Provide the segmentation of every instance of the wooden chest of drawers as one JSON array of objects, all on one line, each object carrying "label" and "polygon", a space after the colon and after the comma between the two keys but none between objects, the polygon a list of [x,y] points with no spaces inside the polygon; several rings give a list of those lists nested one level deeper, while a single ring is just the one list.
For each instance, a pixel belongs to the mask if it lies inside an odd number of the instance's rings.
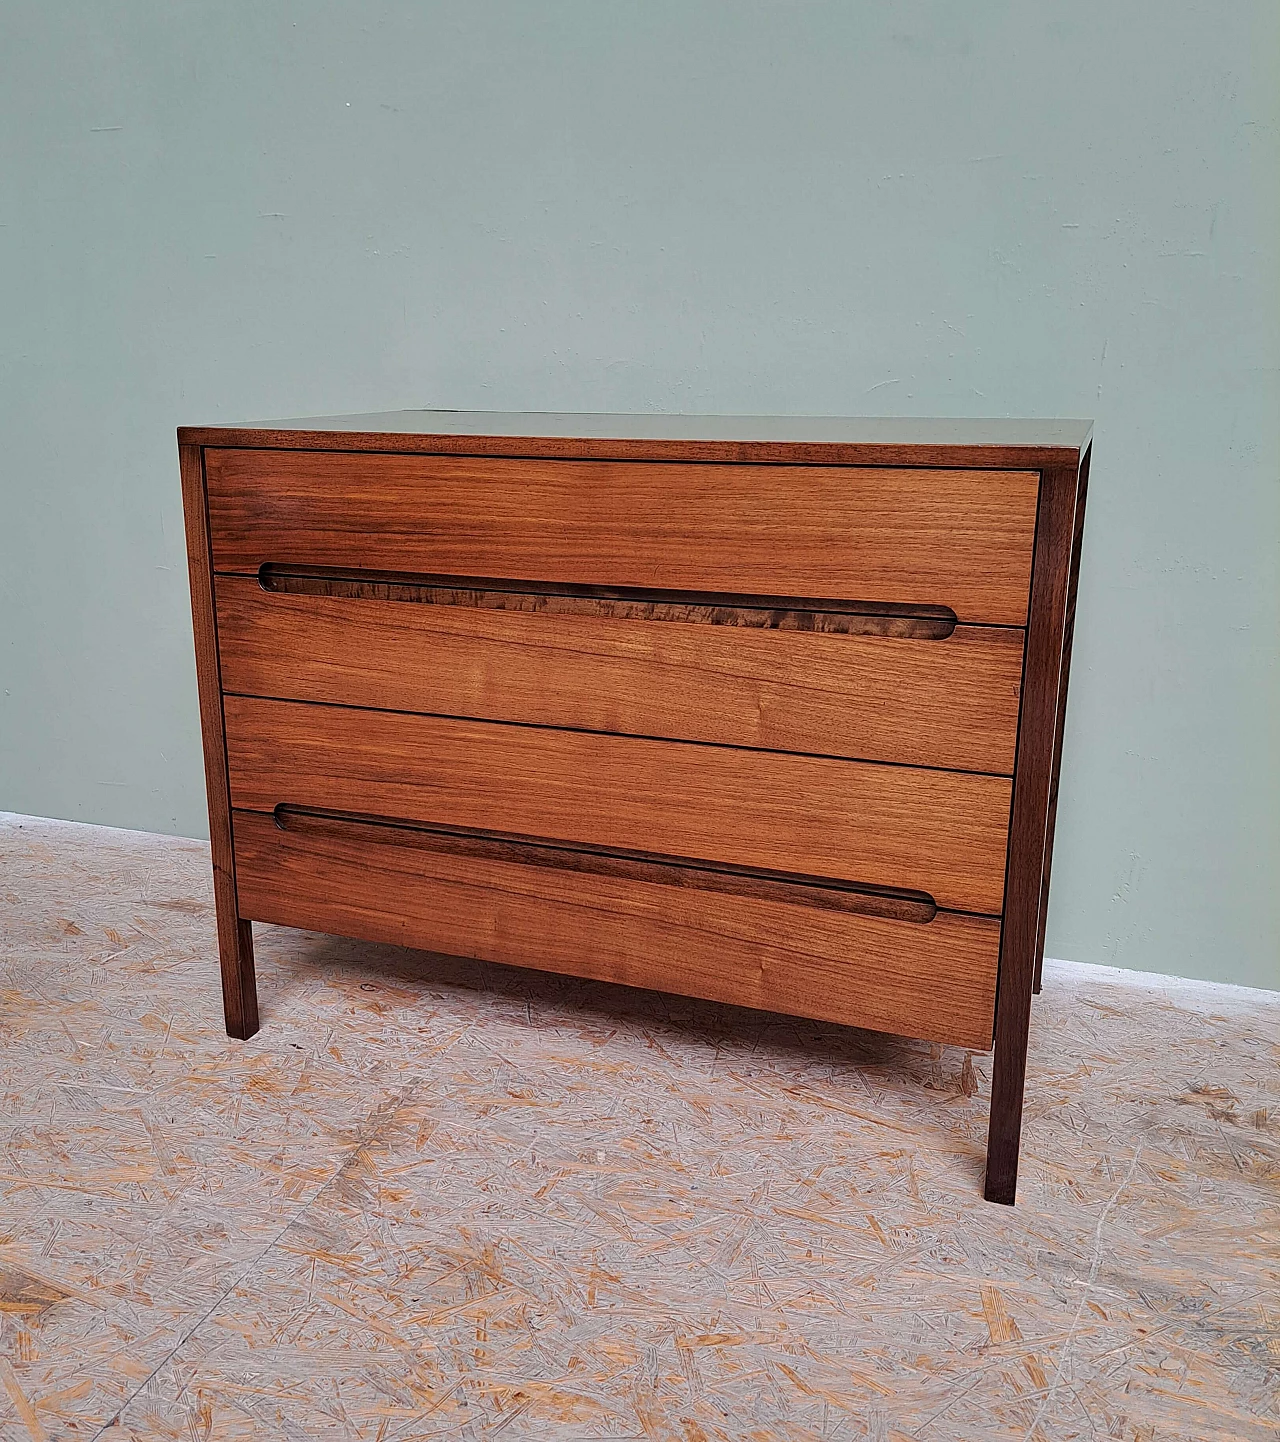
[{"label": "wooden chest of drawers", "polygon": [[986,1196],[1014,1201],[1030,1002],[1041,958],[1090,430],[1083,422],[926,422],[411,413],[179,431],[227,1031],[244,1038],[258,1029],[250,921],[280,923],[787,1012],[995,1051]]}]

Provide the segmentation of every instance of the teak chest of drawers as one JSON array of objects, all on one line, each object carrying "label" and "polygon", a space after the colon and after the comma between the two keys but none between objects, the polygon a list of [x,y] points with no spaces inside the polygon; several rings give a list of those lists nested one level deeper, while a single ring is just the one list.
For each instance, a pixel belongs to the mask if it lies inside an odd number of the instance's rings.
[{"label": "teak chest of drawers", "polygon": [[994,1051],[986,1197],[1014,1201],[1030,1004],[1040,968],[1090,437],[1085,422],[930,422],[410,413],[179,431],[227,1031],[248,1038],[258,1026],[250,921],[270,922],[620,982]]}]

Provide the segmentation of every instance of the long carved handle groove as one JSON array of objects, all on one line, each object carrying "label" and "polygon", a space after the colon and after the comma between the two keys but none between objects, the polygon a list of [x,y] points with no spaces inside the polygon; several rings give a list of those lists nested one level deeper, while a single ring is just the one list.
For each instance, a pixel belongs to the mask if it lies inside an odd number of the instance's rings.
[{"label": "long carved handle groove", "polygon": [[949,638],[956,626],[956,613],[945,607],[832,599],[542,583],[533,581],[354,570],[340,572],[314,567],[267,563],[259,568],[258,581],[269,592],[620,619],[675,622],[853,635],[876,635],[932,640]]},{"label": "long carved handle groove", "polygon": [[367,842],[382,841],[482,860],[501,861],[693,889],[923,924],[932,921],[938,909],[932,896],[925,892],[850,883],[828,878],[617,848],[603,848],[565,841],[283,804],[274,807],[274,820],[280,829],[314,835],[348,836],[357,827]]}]

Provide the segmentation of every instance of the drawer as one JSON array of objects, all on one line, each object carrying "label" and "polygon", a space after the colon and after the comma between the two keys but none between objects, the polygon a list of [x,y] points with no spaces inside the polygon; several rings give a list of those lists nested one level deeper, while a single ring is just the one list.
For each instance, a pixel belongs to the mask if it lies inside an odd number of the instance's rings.
[{"label": "drawer", "polygon": [[214,570],[252,574],[265,563],[684,590],[823,597],[838,600],[947,606],[963,621],[1020,626],[1026,619],[1039,479],[1038,472],[527,459],[210,448],[204,454]]},{"label": "drawer", "polygon": [[234,816],[237,896],[241,917],[626,984],[909,1035],[983,1050],[991,1046],[1000,926],[997,920],[939,912],[928,924],[843,913],[799,903],[726,896],[647,882],[439,852],[427,840],[393,828],[319,820],[281,830],[269,816],[239,811]]},{"label": "drawer", "polygon": [[[235,693],[671,738],[1005,774],[1013,772],[1023,645],[1021,630],[962,626],[932,638],[787,629],[787,623],[912,628],[909,619],[756,610],[740,606],[700,607],[504,592],[431,589],[431,601],[376,599],[377,595],[423,596],[425,588],[354,585],[346,594],[299,594],[266,590],[255,577],[217,577],[217,621],[223,687]],[[648,619],[698,615],[705,620]],[[504,609],[525,604],[553,609]]]},{"label": "drawer", "polygon": [[592,733],[227,695],[224,704],[231,801],[234,808],[266,812],[283,805],[552,839],[925,892],[944,909],[997,915],[1001,909],[1011,789],[1007,778]]}]

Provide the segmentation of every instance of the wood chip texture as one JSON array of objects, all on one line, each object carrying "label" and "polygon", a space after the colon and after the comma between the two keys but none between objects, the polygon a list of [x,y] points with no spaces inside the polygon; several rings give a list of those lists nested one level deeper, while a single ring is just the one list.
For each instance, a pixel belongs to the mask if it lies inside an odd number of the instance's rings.
[{"label": "wood chip texture", "polygon": [[1280,996],[1051,962],[1033,1015],[1020,1196],[1012,1211],[980,1200],[990,1058],[817,1023],[273,928],[257,929],[264,1029],[247,1044],[223,1036],[207,847],[198,842],[0,815],[0,1439],[144,1439],[651,1439],[675,1442],[900,1442],[1275,1440],[1280,1400]]}]

